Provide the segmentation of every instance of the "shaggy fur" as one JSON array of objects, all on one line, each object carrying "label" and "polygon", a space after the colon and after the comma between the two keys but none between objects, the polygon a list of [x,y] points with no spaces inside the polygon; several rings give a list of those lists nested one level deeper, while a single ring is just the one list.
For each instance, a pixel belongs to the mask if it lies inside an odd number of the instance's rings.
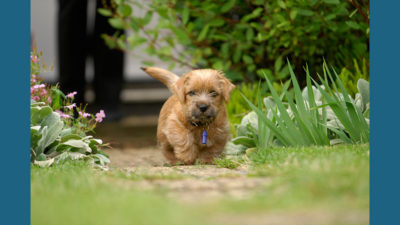
[{"label": "shaggy fur", "polygon": [[[157,136],[164,155],[168,162],[174,165],[179,162],[186,164],[194,164],[197,158],[200,163],[209,164],[213,162],[214,158],[222,153],[229,136],[229,124],[226,113],[225,103],[228,103],[230,92],[236,87],[224,77],[223,73],[210,69],[206,69],[194,70],[180,77],[166,70],[153,67],[142,67],[142,69],[152,77],[160,81],[166,85],[173,94],[165,103],[161,110],[158,123]],[[208,134],[207,143],[202,145],[202,134],[205,129]]]}]

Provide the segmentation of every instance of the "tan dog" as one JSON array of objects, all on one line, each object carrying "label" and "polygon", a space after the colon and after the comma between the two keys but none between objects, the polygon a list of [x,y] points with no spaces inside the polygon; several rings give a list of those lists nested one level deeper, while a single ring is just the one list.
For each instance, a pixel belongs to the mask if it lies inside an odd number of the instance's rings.
[{"label": "tan dog", "polygon": [[[235,87],[221,72],[211,69],[206,69],[194,70],[180,77],[166,70],[153,67],[142,67],[142,69],[152,77],[160,81],[166,85],[173,94],[164,104],[161,110],[158,123],[157,136],[164,155],[169,162],[174,165],[178,162],[186,164],[194,164],[197,158],[202,163],[212,163],[215,157],[222,153],[229,136],[229,124],[226,113],[225,103],[228,103],[230,93]],[[204,134],[207,134],[205,144],[203,139]]]}]

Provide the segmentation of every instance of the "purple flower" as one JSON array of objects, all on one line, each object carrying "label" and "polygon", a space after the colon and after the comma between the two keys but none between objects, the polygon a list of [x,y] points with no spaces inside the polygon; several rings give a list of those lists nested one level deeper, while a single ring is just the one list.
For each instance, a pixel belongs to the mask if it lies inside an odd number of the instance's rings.
[{"label": "purple flower", "polygon": [[39,101],[40,99],[40,97],[38,96],[33,96],[30,98],[36,101]]},{"label": "purple flower", "polygon": [[48,92],[44,89],[41,90],[43,91],[39,94],[42,96],[46,95],[47,93]]},{"label": "purple flower", "polygon": [[100,110],[100,112],[98,113],[96,113],[96,117],[95,121],[100,122],[104,121],[103,120],[103,118],[107,117],[106,116],[104,112],[104,110]]},{"label": "purple flower", "polygon": [[39,84],[35,85],[32,87],[34,89],[38,89],[46,87],[45,86],[45,84]]},{"label": "purple flower", "polygon": [[75,106],[76,108],[76,103],[74,103],[72,104],[64,107],[67,108],[70,110],[72,110]]},{"label": "purple flower", "polygon": [[70,93],[66,95],[66,98],[72,98],[77,94],[76,90],[75,92]]},{"label": "purple flower", "polygon": [[32,56],[31,54],[30,59],[31,57],[32,62],[37,63],[39,60],[37,56]]},{"label": "purple flower", "polygon": [[62,118],[71,118],[71,116],[66,114],[65,114],[59,110],[54,111],[57,112],[60,116]]},{"label": "purple flower", "polygon": [[85,118],[89,117],[91,114],[79,111],[79,113],[78,111],[79,115]]}]

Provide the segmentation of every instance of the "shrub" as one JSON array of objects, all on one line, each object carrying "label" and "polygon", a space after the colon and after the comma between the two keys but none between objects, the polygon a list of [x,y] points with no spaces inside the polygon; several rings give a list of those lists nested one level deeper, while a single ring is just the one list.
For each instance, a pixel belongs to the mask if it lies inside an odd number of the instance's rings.
[{"label": "shrub", "polygon": [[[30,134],[31,138],[30,150],[32,163],[41,166],[49,166],[55,163],[61,163],[67,160],[74,160],[81,159],[89,161],[92,164],[104,168],[109,161],[108,156],[100,149],[106,145],[99,139],[95,139],[86,133],[94,130],[96,126],[105,116],[103,109],[95,116],[85,112],[85,108],[77,107],[73,100],[76,92],[65,95],[58,89],[58,85],[54,86],[50,86],[42,82],[38,77],[42,68],[39,63],[41,54],[35,49],[31,53],[31,121],[31,130]],[[76,111],[77,116],[74,115]]]},{"label": "shrub", "polygon": [[[228,77],[234,81],[254,81],[260,78],[264,79],[264,73],[271,79],[284,79],[290,74],[283,62],[287,57],[296,65],[303,65],[307,64],[312,68],[318,68],[324,58],[333,65],[340,68],[345,67],[351,68],[353,58],[368,58],[369,30],[369,0],[353,1],[325,0],[321,1],[301,1],[289,0],[285,1],[249,0],[240,1],[232,0],[224,1],[206,0],[202,1],[196,0],[154,0],[147,5],[124,0],[115,0],[117,6],[114,10],[110,8],[99,9],[100,14],[111,17],[108,22],[117,29],[134,31],[126,35],[117,32],[114,36],[103,35],[106,42],[110,47],[124,50],[133,49],[143,44],[145,52],[170,63],[170,70],[177,64],[190,68],[207,67],[225,71]],[[144,12],[142,16],[132,13],[132,7]],[[158,16],[155,26],[149,26],[154,14]],[[301,73],[303,68],[295,68],[295,73]],[[151,66],[154,62],[142,62]]]}]

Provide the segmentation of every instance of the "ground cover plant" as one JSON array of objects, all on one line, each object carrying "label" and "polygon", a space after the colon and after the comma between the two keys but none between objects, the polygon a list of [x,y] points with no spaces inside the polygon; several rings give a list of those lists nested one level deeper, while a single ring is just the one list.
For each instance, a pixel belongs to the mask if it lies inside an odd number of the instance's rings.
[{"label": "ground cover plant", "polygon": [[[109,21],[112,26],[118,29],[131,32],[118,32],[113,35],[103,35],[104,39],[110,47],[125,50],[132,50],[141,46],[147,54],[156,56],[165,62],[170,62],[171,69],[178,64],[189,69],[196,68],[212,68],[225,71],[228,77],[234,81],[256,81],[264,78],[263,72],[271,79],[286,79],[289,75],[288,67],[283,63],[287,57],[296,65],[303,65],[307,64],[313,69],[319,70],[324,58],[336,67],[341,68],[345,67],[354,73],[353,59],[366,59],[368,66],[369,22],[369,0],[349,1],[328,0],[314,1],[309,0],[305,1],[286,0],[286,1],[249,0],[241,1],[234,0],[222,1],[155,0],[144,4],[128,0],[115,0],[115,5],[107,5],[98,11],[103,15],[109,17]],[[293,69],[298,74],[303,71],[300,66]],[[153,64],[154,62],[145,61],[144,64]]]},{"label": "ground cover plant", "polygon": [[58,85],[53,86],[43,83],[39,76],[40,72],[45,66],[40,65],[40,57],[42,53],[37,51],[36,46],[31,53],[31,98],[30,111],[31,115],[30,122],[31,130],[30,135],[31,145],[30,143],[31,162],[43,166],[49,166],[55,163],[61,163],[70,160],[74,160],[81,159],[90,161],[94,165],[99,166],[104,168],[109,161],[108,156],[100,149],[106,146],[101,139],[97,139],[87,133],[92,132],[97,124],[103,120],[105,114],[103,110],[95,115],[85,112],[85,106],[78,106],[73,102],[76,92],[65,94],[58,88]]}]

